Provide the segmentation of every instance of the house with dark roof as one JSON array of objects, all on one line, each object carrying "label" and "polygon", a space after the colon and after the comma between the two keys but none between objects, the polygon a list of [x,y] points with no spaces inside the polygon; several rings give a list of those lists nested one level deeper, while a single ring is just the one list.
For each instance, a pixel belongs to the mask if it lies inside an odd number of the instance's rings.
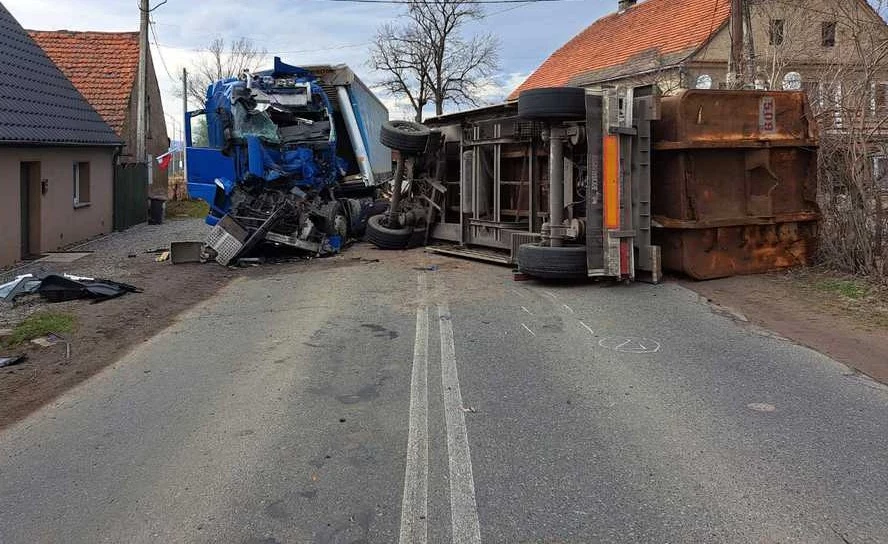
[{"label": "house with dark roof", "polygon": [[[121,164],[136,163],[137,93],[138,87],[137,76],[139,61],[139,32],[78,32],[66,30],[50,31],[29,30],[29,34],[125,143],[118,160]],[[157,157],[167,152],[170,144],[168,136],[160,89],[151,55],[149,50],[147,76],[147,152],[152,157]],[[165,196],[167,192],[167,173],[159,168],[155,161],[148,161],[152,168],[149,189],[150,195]]]},{"label": "house with dark roof", "polygon": [[[666,93],[683,88],[720,88],[726,85],[731,42],[730,23],[730,0],[619,0],[618,11],[597,20],[548,57],[508,98],[516,99],[522,90],[552,86],[577,86],[588,87],[644,85],[655,83]],[[866,0],[757,0],[748,2],[746,49],[754,53],[753,65],[745,67],[758,88],[777,89],[817,85],[824,73],[856,58],[851,34],[862,23],[873,36],[888,37],[888,26]],[[888,97],[888,86],[878,86],[877,91],[883,103]]]},{"label": "house with dark roof", "polygon": [[113,187],[115,154],[123,142],[111,128],[20,25],[4,6],[0,3],[0,223],[0,267],[30,256],[57,249],[99,234],[110,232],[113,224]]}]

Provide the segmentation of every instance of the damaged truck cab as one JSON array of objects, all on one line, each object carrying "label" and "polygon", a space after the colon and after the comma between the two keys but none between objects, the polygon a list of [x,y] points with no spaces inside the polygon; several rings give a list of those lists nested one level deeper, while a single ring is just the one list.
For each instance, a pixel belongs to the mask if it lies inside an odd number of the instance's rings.
[{"label": "damaged truck cab", "polygon": [[[211,204],[207,224],[218,225],[226,215],[250,237],[261,231],[260,240],[321,254],[337,251],[346,239],[360,235],[364,209],[371,205],[375,187],[391,179],[391,152],[378,141],[379,128],[388,118],[387,109],[346,66],[295,67],[274,59],[274,69],[213,82],[207,90],[205,110],[185,113],[186,141],[185,168],[189,195]],[[194,147],[191,133],[191,118],[205,114],[208,147]]]}]

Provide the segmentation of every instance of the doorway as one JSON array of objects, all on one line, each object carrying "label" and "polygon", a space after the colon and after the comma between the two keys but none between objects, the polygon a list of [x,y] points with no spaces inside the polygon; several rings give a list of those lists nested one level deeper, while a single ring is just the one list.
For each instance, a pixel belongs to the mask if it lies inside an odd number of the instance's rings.
[{"label": "doorway", "polygon": [[20,185],[21,221],[20,225],[21,239],[21,259],[25,260],[40,254],[40,234],[41,176],[40,162],[20,162]]}]

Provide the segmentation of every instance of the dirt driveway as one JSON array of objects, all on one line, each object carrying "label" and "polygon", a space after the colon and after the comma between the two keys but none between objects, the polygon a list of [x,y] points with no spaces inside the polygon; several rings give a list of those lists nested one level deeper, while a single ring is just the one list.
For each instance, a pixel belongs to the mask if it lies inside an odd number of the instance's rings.
[{"label": "dirt driveway", "polygon": [[728,278],[702,282],[680,281],[684,286],[698,293],[737,317],[825,354],[883,383],[888,384],[888,298],[885,288],[829,273],[812,270],[800,270],[790,272]]},{"label": "dirt driveway", "polygon": [[142,293],[130,294],[97,304],[81,300],[48,305],[35,295],[18,301],[15,307],[0,306],[0,327],[11,327],[29,315],[47,311],[74,316],[75,331],[65,335],[71,345],[70,359],[66,358],[66,348],[62,343],[45,349],[28,343],[9,351],[27,354],[27,361],[18,365],[0,369],[0,429],[13,423],[68,389],[116,361],[133,346],[150,338],[169,324],[182,311],[212,295],[232,278],[235,272],[217,265],[172,265],[168,262],[155,262],[156,254],[152,251],[177,240],[200,240],[206,235],[206,227],[200,220],[170,221],[160,226],[142,225],[77,247],[71,251],[90,252],[85,256],[69,263],[35,262],[1,275],[3,281],[18,274],[64,272],[125,282],[144,289]]}]

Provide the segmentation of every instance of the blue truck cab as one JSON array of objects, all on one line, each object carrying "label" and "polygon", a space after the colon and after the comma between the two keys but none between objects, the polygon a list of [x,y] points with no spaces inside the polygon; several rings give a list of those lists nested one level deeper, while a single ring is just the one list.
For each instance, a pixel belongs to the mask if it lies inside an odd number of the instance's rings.
[{"label": "blue truck cab", "polygon": [[[333,192],[344,187],[374,187],[390,180],[392,167],[391,153],[378,139],[380,127],[388,118],[388,110],[346,65],[299,67],[286,64],[275,56],[273,69],[256,73],[244,72],[241,76],[214,82],[207,90],[205,110],[185,113],[185,168],[189,196],[207,201],[211,209],[206,221],[213,226],[225,215],[235,213],[237,204],[244,205],[245,193],[257,198],[262,194],[287,192],[308,205],[321,206],[323,202],[312,202],[319,197],[328,201],[335,198]],[[208,148],[193,147],[191,119],[205,114],[208,134]],[[257,207],[252,202],[247,204],[249,213]],[[261,220],[262,214],[247,214]]]}]

